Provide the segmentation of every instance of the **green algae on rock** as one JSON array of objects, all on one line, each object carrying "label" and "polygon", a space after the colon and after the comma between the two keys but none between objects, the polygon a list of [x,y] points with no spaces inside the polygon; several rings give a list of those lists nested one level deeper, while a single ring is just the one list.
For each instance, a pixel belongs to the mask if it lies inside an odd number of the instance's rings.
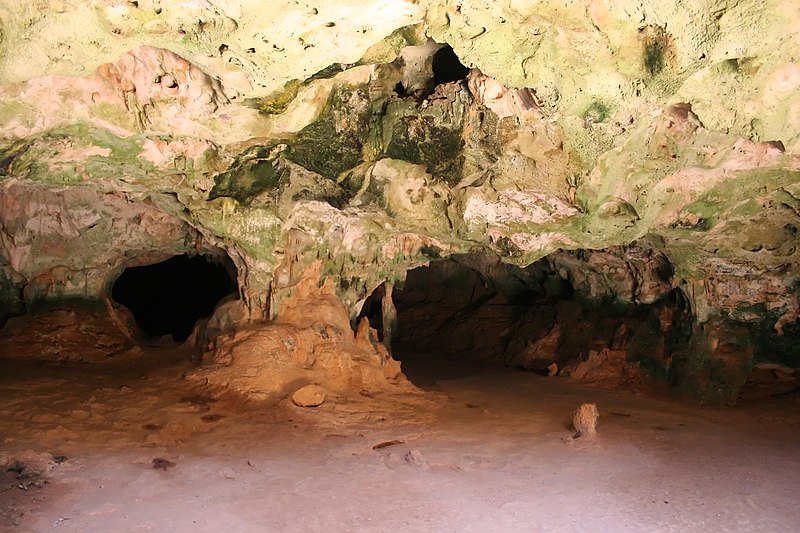
[{"label": "green algae on rock", "polygon": [[[574,7],[552,0],[535,3],[419,2],[360,0],[302,6],[281,0],[269,14],[255,1],[162,5],[160,13],[141,2],[84,4],[63,1],[59,13],[21,3],[0,8],[0,49],[0,88],[0,318],[38,300],[102,299],[119,269],[175,254],[223,250],[236,265],[247,319],[275,317],[314,263],[354,322],[372,291],[386,283],[401,287],[409,270],[460,253],[484,253],[522,269],[545,260],[573,290],[576,302],[561,307],[566,316],[594,317],[604,307],[643,330],[628,347],[608,346],[572,361],[585,379],[587,366],[603,363],[620,372],[636,362],[650,374],[707,403],[730,404],[753,367],[772,363],[798,368],[798,229],[800,225],[800,69],[794,59],[800,51],[800,12],[777,0],[760,4],[641,0]],[[433,58],[441,49],[451,50],[467,75],[437,85]],[[526,339],[544,350],[562,333],[536,330],[542,337]],[[335,7],[335,21],[319,14]],[[607,323],[592,334],[608,335]]]}]

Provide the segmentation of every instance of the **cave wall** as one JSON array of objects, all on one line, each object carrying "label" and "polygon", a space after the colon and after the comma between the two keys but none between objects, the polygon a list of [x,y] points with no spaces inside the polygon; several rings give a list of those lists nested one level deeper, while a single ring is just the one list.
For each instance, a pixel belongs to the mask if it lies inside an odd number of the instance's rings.
[{"label": "cave wall", "polygon": [[[503,263],[497,257],[480,254],[455,255],[410,271],[403,285],[393,290],[393,299],[397,314],[397,327],[392,344],[398,353],[403,352],[446,353],[468,358],[503,360],[510,340],[516,333],[520,317],[538,300],[543,299],[548,269],[537,263],[524,269]],[[368,317],[374,322],[373,316],[380,318],[380,309],[375,309]]]},{"label": "cave wall", "polygon": [[110,297],[111,285],[125,267],[150,264],[183,253],[199,253],[220,254],[219,250],[204,241],[202,235],[188,224],[162,207],[175,201],[171,197],[144,196],[134,200],[117,190],[78,186],[55,190],[25,181],[5,180],[0,192],[0,248],[10,271],[22,282],[22,304],[31,307],[72,300],[97,301]]},{"label": "cave wall", "polygon": [[[373,290],[385,282],[401,286],[408,270],[451,255],[482,253],[523,268],[550,255],[554,271],[592,298],[624,305],[654,305],[679,288],[693,317],[690,347],[669,368],[678,387],[695,389],[690,375],[739,375],[757,362],[776,362],[797,369],[798,269],[796,235],[800,217],[800,71],[794,59],[800,49],[800,9],[787,2],[592,1],[587,7],[552,1],[508,3],[352,0],[303,5],[279,1],[266,11],[259,1],[191,3],[163,0],[130,2],[61,0],[46,5],[0,2],[0,316],[7,316],[36,301],[99,297],[124,265],[217,246],[236,263],[246,319],[276,319],[305,272],[319,261],[320,282],[328,278],[353,320]],[[466,79],[434,86],[434,55],[446,42],[469,70]],[[568,250],[608,250],[577,257]]]}]

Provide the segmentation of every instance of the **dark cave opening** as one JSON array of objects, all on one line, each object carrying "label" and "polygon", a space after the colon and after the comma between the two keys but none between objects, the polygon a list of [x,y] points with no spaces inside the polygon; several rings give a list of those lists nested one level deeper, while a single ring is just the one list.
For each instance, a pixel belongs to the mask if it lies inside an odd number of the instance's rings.
[{"label": "dark cave opening", "polygon": [[237,294],[236,269],[229,257],[215,258],[204,255],[178,255],[164,261],[149,265],[126,268],[114,283],[111,293],[113,300],[129,309],[142,332],[149,337],[154,338],[170,334],[175,341],[182,342],[187,339],[198,320],[210,316],[218,303],[227,296]]},{"label": "dark cave opening", "polygon": [[435,53],[432,59],[433,78],[434,87],[444,84],[465,79],[470,69],[463,65],[450,45],[445,45]]},{"label": "dark cave opening", "polygon": [[[452,256],[409,271],[405,283],[392,291],[397,321],[391,341],[393,356],[402,362],[404,371],[413,382],[418,372],[428,375],[433,359],[437,368],[449,368],[457,374],[477,363],[509,367],[543,375],[571,376],[583,382],[600,383],[612,388],[637,388],[644,380],[667,385],[673,380],[672,355],[685,347],[691,334],[691,313],[680,289],[671,289],[668,280],[658,276],[671,276],[671,270],[663,268],[659,256],[649,259],[643,279],[652,274],[657,297],[642,294],[643,302],[613,292],[623,286],[597,288],[604,278],[602,271],[592,271],[588,258],[597,253],[594,262],[602,260],[616,265],[613,252],[557,252],[524,268],[503,263],[498,258],[481,254]],[[383,325],[382,306],[383,288],[379,287],[364,304],[361,314],[380,332]]]},{"label": "dark cave opening", "polygon": [[393,299],[397,313],[397,329],[392,341],[395,357],[402,360],[424,354],[435,357],[442,355],[459,359],[480,359],[500,362],[513,333],[513,325],[534,305],[550,298],[569,297],[572,291],[568,283],[549,279],[550,273],[544,264],[538,263],[525,268],[504,264],[497,258],[479,254],[470,254],[434,261],[427,266],[410,270],[403,286],[394,290]]}]

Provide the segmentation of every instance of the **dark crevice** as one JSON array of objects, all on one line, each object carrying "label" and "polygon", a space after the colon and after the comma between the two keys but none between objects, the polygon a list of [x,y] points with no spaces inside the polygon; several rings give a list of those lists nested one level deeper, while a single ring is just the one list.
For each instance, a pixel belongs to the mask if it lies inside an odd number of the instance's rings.
[{"label": "dark crevice", "polygon": [[469,72],[469,68],[462,64],[452,48],[448,44],[435,53],[432,60],[432,64],[434,79],[434,87],[451,82],[464,80]]}]

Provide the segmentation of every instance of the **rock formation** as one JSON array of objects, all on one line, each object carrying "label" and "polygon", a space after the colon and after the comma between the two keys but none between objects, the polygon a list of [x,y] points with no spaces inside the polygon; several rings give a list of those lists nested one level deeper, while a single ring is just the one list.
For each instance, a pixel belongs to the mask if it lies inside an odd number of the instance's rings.
[{"label": "rock formation", "polygon": [[[577,6],[554,1],[491,3],[462,0],[342,0],[309,3],[240,1],[184,2],[165,0],[57,0],[46,5],[4,1],[0,7],[0,323],[25,312],[87,304],[101,310],[122,270],[182,254],[227,257],[236,268],[239,303],[219,309],[193,336],[227,382],[268,395],[273,390],[249,382],[265,350],[294,377],[314,363],[330,371],[325,388],[398,379],[396,363],[371,341],[368,325],[355,337],[352,330],[374,290],[385,285],[399,295],[409,270],[450,257],[485,256],[481,265],[467,265],[494,297],[513,304],[506,268],[514,266],[534,276],[521,285],[547,296],[562,282],[574,290],[574,300],[561,299],[547,320],[535,320],[537,310],[516,308],[502,347],[485,355],[537,370],[554,363],[586,377],[580,366],[602,355],[708,403],[732,404],[753,370],[776,364],[791,376],[800,365],[797,235],[800,217],[800,10],[792,2],[594,1]],[[589,320],[597,345],[567,350],[569,319]],[[304,283],[325,287],[320,308],[298,312],[297,292]],[[302,355],[277,339],[293,339],[311,351]],[[348,355],[326,359],[329,342]],[[305,320],[320,309],[333,314],[320,321]],[[399,343],[403,325],[384,327]],[[317,347],[322,350],[315,363],[304,360]]]},{"label": "rock formation", "polygon": [[573,426],[576,432],[576,438],[583,437],[590,438],[594,438],[597,433],[596,427],[599,416],[599,412],[595,403],[585,403],[578,407],[574,413],[573,420]]}]

